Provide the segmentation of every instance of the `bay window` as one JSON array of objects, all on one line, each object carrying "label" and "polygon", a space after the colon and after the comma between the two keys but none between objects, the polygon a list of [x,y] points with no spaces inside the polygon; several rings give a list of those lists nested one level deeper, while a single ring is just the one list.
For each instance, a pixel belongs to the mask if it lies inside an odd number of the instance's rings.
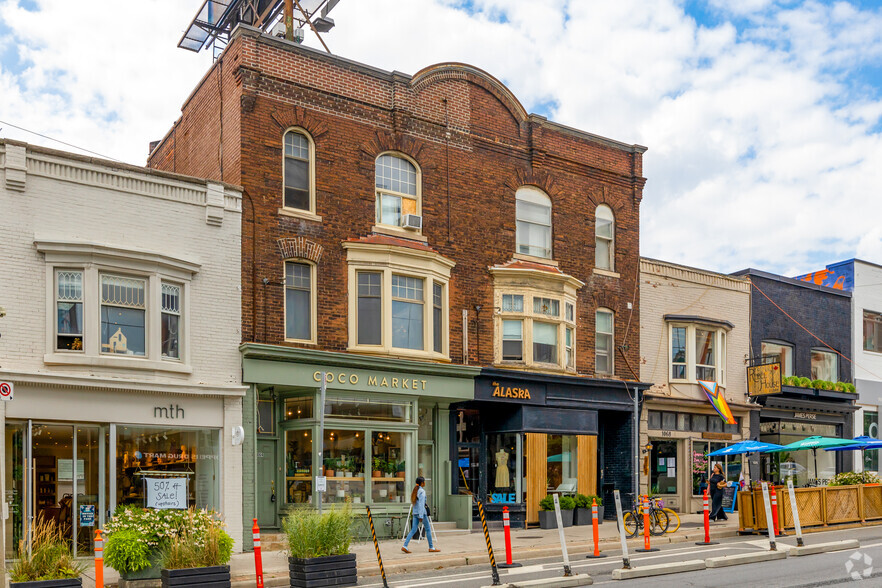
[{"label": "bay window", "polygon": [[726,326],[717,326],[711,321],[707,323],[700,322],[681,324],[668,322],[669,346],[669,380],[674,381],[682,381],[695,383],[699,380],[716,382],[725,388],[725,363],[726,335],[729,323],[722,323]]},{"label": "bay window", "polygon": [[559,329],[557,324],[541,322],[533,322],[533,362],[556,364],[558,361],[558,333]]},{"label": "bay window", "polygon": [[423,333],[424,314],[423,295],[423,279],[393,274],[392,279],[392,346],[399,348],[422,350],[424,346]]},{"label": "bay window", "polygon": [[101,287],[101,353],[144,356],[146,352],[146,281],[142,279],[110,275],[102,275],[100,279]]},{"label": "bay window", "polygon": [[58,271],[56,275],[56,296],[57,334],[56,349],[68,351],[83,351],[83,271]]},{"label": "bay window", "polygon": [[162,320],[161,346],[163,358],[180,359],[181,298],[181,286],[162,282],[161,304]]},{"label": "bay window", "polygon": [[523,320],[502,320],[503,329],[502,358],[505,361],[523,361]]}]

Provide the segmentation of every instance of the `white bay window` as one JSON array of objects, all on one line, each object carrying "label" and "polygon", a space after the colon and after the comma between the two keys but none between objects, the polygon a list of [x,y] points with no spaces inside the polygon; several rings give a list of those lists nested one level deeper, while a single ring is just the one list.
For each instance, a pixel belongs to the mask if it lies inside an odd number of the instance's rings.
[{"label": "white bay window", "polygon": [[690,382],[694,383],[699,380],[715,382],[722,386],[726,385],[725,373],[726,365],[726,336],[731,327],[727,321],[712,321],[708,318],[706,322],[697,322],[689,323],[668,321],[669,359],[669,379],[673,381]]}]

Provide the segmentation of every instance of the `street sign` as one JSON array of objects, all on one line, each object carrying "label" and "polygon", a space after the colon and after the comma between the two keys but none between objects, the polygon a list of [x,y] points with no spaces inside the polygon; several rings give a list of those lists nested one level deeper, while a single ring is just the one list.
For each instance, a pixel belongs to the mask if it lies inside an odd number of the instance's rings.
[{"label": "street sign", "polygon": [[13,398],[14,386],[12,382],[8,382],[2,381],[0,384],[0,400],[7,401],[11,401]]},{"label": "street sign", "polygon": [[781,363],[771,363],[747,367],[748,396],[752,397],[765,395],[778,394],[782,392],[781,387]]},{"label": "street sign", "polygon": [[316,476],[316,492],[327,492],[327,478],[324,476]]}]

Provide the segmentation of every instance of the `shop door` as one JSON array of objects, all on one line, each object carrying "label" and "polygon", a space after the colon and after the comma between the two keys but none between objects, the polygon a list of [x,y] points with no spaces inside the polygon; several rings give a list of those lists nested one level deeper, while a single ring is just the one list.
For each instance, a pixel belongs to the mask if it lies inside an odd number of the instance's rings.
[{"label": "shop door", "polygon": [[276,486],[275,458],[276,444],[275,440],[257,439],[257,490],[256,494],[258,523],[260,527],[276,527],[276,510],[279,498]]},{"label": "shop door", "polygon": [[420,444],[418,458],[418,471],[417,475],[425,478],[426,482],[427,507],[431,516],[436,517],[434,498],[434,453],[434,447],[430,444]]},{"label": "shop door", "polygon": [[651,482],[650,493],[654,495],[659,494],[678,494],[678,473],[680,469],[678,462],[678,441],[662,441],[652,440],[651,462],[650,460]]}]

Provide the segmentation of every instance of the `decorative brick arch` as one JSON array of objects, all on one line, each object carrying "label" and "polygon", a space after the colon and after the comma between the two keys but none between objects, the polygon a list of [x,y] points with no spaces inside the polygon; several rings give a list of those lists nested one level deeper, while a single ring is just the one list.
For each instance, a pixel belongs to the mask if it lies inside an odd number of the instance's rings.
[{"label": "decorative brick arch", "polygon": [[545,192],[552,200],[552,204],[560,192],[555,186],[554,180],[550,173],[544,169],[528,168],[518,168],[515,172],[515,174],[505,181],[506,194],[513,200],[518,189],[527,185],[534,186]]},{"label": "decorative brick arch", "polygon": [[393,133],[377,131],[371,139],[360,145],[361,160],[359,166],[363,172],[373,174],[376,160],[380,154],[388,152],[396,152],[406,155],[416,162],[422,173],[430,172],[436,169],[437,163],[423,163],[420,156],[424,146],[415,140],[411,136],[400,133]]},{"label": "decorative brick arch", "polygon": [[276,109],[271,115],[272,120],[276,123],[281,131],[293,127],[299,127],[305,129],[315,141],[329,130],[324,122],[317,121],[304,109],[298,106],[295,106],[287,109]]},{"label": "decorative brick arch", "polygon": [[600,308],[607,308],[611,310],[617,315],[619,312],[619,302],[618,295],[614,292],[601,289],[592,292],[592,296],[594,301],[595,311]]},{"label": "decorative brick arch", "polygon": [[493,76],[477,67],[463,63],[453,62],[448,62],[429,66],[419,71],[411,78],[410,86],[415,92],[419,92],[432,84],[451,79],[460,80],[465,80],[482,88],[494,95],[507,109],[518,123],[522,123],[527,120],[528,114],[520,102],[508,88]]},{"label": "decorative brick arch", "polygon": [[281,255],[283,259],[304,259],[312,262],[318,264],[323,254],[323,247],[319,244],[304,237],[286,237],[277,239],[277,244]]}]

